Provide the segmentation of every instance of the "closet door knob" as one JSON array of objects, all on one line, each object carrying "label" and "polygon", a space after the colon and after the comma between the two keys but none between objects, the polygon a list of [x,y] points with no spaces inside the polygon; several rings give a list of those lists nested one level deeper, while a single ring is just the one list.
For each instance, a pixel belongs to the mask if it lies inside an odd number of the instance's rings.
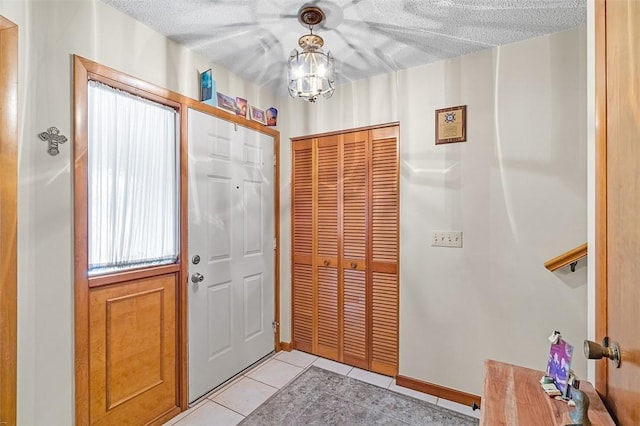
[{"label": "closet door knob", "polygon": [[325,265],[323,266],[329,266],[330,263],[329,260],[324,260],[323,264]]},{"label": "closet door knob", "polygon": [[356,269],[357,267],[357,263],[355,262],[351,262],[351,268]]}]

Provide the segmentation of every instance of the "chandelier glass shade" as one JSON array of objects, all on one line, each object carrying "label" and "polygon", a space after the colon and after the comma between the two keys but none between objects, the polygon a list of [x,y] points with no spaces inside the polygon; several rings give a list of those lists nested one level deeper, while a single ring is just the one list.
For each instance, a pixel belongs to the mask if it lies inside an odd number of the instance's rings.
[{"label": "chandelier glass shade", "polygon": [[298,43],[302,51],[293,50],[288,60],[288,89],[290,96],[302,98],[313,103],[321,95],[327,98],[331,97],[335,88],[335,60],[330,52],[325,53],[322,49],[324,41],[320,36],[313,34],[313,26],[321,22],[324,18],[322,11],[316,7],[310,6],[300,10],[299,15],[300,21],[309,25],[310,33],[299,38]]}]

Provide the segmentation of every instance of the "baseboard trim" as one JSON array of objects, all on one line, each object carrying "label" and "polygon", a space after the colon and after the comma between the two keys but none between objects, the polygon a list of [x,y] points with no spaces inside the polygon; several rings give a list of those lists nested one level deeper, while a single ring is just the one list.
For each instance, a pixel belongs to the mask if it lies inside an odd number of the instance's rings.
[{"label": "baseboard trim", "polygon": [[397,385],[425,393],[440,398],[460,403],[467,406],[471,406],[475,402],[479,407],[481,404],[481,397],[476,395],[438,385],[426,382],[406,376],[398,375],[396,378],[396,383]]},{"label": "baseboard trim", "polygon": [[292,343],[290,342],[280,342],[279,346],[280,350],[288,352],[292,351]]}]

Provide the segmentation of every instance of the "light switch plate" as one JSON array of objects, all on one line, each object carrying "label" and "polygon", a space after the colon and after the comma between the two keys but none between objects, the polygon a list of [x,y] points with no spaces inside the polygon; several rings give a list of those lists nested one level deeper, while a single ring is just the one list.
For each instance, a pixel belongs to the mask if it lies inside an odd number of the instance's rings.
[{"label": "light switch plate", "polygon": [[451,247],[462,248],[462,231],[433,231],[432,243],[431,245],[435,247]]}]

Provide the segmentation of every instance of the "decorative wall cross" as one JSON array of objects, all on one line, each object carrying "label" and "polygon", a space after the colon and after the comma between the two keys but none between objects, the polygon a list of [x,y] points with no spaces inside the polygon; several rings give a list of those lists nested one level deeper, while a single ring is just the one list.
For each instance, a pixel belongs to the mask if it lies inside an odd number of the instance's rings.
[{"label": "decorative wall cross", "polygon": [[59,150],[58,145],[64,143],[69,139],[63,135],[61,135],[59,130],[55,127],[49,127],[46,131],[39,134],[39,138],[44,141],[48,141],[49,146],[47,151],[50,155],[54,156],[59,154]]}]

